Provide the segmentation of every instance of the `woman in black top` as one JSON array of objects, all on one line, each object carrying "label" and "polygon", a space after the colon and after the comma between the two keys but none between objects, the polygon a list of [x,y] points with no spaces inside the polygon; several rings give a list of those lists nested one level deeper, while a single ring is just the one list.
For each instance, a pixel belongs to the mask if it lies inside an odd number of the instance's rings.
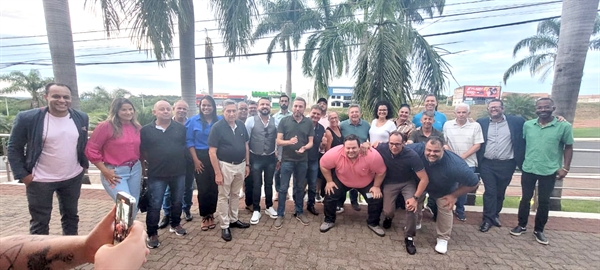
[{"label": "woman in black top", "polygon": [[330,125],[327,129],[326,132],[325,136],[327,139],[327,145],[325,149],[325,151],[327,151],[333,147],[343,144],[343,138],[339,125],[339,118],[337,112],[330,112],[328,116],[328,118]]}]

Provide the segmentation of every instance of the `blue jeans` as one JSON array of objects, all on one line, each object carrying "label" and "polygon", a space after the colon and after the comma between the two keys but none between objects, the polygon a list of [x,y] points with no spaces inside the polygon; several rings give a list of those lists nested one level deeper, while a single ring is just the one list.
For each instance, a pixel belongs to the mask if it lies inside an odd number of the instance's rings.
[{"label": "blue jeans", "polygon": [[[106,164],[107,169],[114,169],[117,176],[121,177],[120,182],[114,187],[110,187],[110,185],[101,173],[101,181],[104,188],[114,201],[116,201],[116,196],[119,191],[123,191],[129,194],[139,201],[141,187],[142,175],[141,164],[138,160],[132,167],[126,166],[121,166],[115,167],[111,165]],[[137,203],[133,210],[132,217],[135,220],[138,210]]]},{"label": "blue jeans", "polygon": [[[186,165],[185,186],[184,188],[182,206],[182,210],[189,212],[193,204],[192,201],[194,177],[194,166],[193,162],[187,162]],[[164,195],[162,207],[165,216],[170,216],[171,201],[170,196],[171,193],[168,185]]]},{"label": "blue jeans", "polygon": [[147,235],[150,236],[157,235],[158,225],[160,217],[160,211],[167,185],[171,190],[171,195],[170,198],[171,202],[170,223],[172,228],[180,225],[181,215],[181,204],[185,182],[185,175],[180,176],[172,177],[148,177],[147,184],[148,182],[149,205],[146,218]]},{"label": "blue jeans", "polygon": [[280,168],[281,174],[278,195],[280,199],[278,205],[277,212],[278,216],[283,217],[285,213],[285,200],[289,186],[292,173],[294,177],[293,197],[295,205],[295,212],[299,215],[303,213],[303,206],[304,188],[306,185],[307,161],[283,161]]},{"label": "blue jeans", "polygon": [[265,156],[250,154],[251,169],[251,173],[253,182],[253,186],[252,203],[254,211],[260,211],[261,189],[263,182],[263,172],[264,174],[264,181],[265,203],[266,208],[272,207],[273,203],[273,177],[275,170],[277,159],[274,154]]},{"label": "blue jeans", "polygon": [[308,191],[308,196],[307,207],[313,206],[315,205],[316,189],[317,180],[319,169],[319,160],[315,160],[313,161],[308,161],[308,165],[307,174],[306,179],[307,177]]},{"label": "blue jeans", "polygon": [[[457,198],[455,205],[456,206],[455,210],[456,214],[459,218],[464,218],[465,216],[465,208],[464,206],[466,202],[467,198],[467,194],[465,194]],[[476,167],[470,167],[473,172],[475,172]]]}]

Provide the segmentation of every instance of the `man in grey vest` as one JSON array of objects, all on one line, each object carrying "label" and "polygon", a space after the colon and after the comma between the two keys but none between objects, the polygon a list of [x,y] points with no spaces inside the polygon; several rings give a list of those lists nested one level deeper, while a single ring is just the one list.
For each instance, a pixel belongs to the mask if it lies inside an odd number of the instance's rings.
[{"label": "man in grey vest", "polygon": [[263,181],[262,177],[264,172],[265,208],[265,213],[275,220],[277,217],[277,213],[273,207],[273,177],[277,161],[276,150],[276,144],[277,128],[278,122],[276,118],[270,116],[271,109],[270,100],[265,97],[261,97],[258,102],[259,115],[248,118],[245,123],[250,139],[249,143],[251,174],[253,181],[253,191],[252,195],[253,213],[250,222],[252,225],[258,224],[261,217],[260,211],[261,189]]}]

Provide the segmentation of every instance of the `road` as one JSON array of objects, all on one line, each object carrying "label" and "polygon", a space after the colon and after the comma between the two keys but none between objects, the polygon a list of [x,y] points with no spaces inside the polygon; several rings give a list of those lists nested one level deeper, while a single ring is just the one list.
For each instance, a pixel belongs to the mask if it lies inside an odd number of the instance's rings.
[{"label": "road", "polygon": [[[581,173],[600,174],[600,141],[576,141],[574,145],[575,150],[570,172]],[[581,150],[588,150],[586,151],[579,151]]]}]

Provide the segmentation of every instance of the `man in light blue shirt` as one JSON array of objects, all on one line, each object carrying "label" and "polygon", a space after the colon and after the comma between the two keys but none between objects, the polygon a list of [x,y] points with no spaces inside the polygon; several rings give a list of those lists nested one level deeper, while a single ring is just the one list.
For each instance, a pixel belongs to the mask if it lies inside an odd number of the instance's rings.
[{"label": "man in light blue shirt", "polygon": [[[424,103],[425,107],[425,111],[434,111],[434,119],[433,128],[439,131],[442,131],[444,125],[447,120],[446,115],[440,112],[436,111],[437,105],[437,100],[434,94],[430,94],[426,96]],[[424,112],[420,112],[414,116],[412,121],[418,129],[421,125],[421,118]]]}]

